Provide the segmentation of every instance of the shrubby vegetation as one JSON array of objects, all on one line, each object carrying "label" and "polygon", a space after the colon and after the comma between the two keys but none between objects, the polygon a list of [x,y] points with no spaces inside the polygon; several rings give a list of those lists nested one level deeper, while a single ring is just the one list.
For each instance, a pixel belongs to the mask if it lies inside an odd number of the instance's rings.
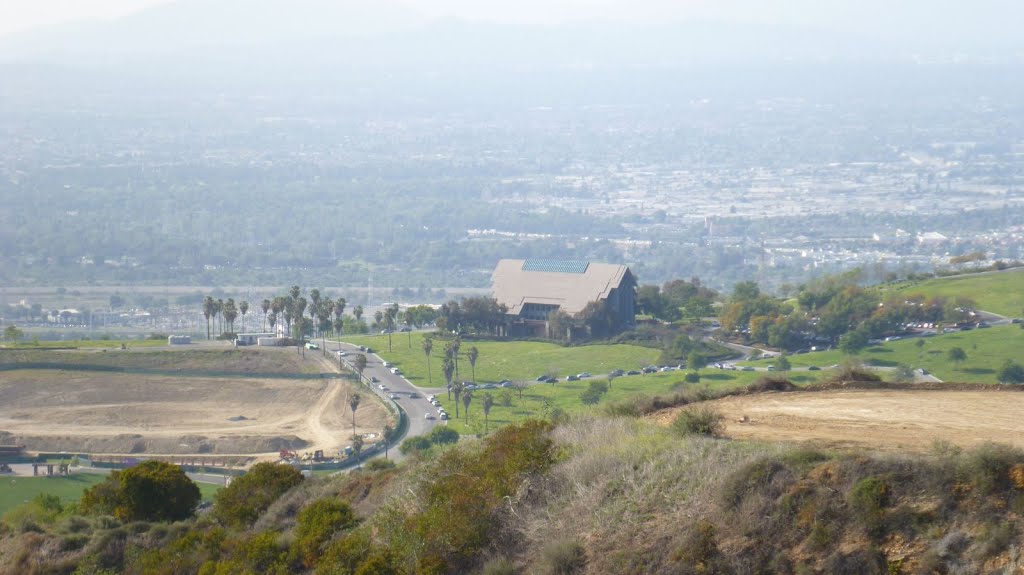
[{"label": "shrubby vegetation", "polygon": [[[43,495],[8,515],[0,525],[0,553],[7,561],[0,569],[15,573],[138,573],[212,575],[242,573],[388,574],[425,573],[724,573],[946,573],[1020,569],[1018,517],[1024,510],[1024,450],[990,443],[965,451],[940,443],[928,455],[882,456],[736,441],[713,436],[722,417],[695,404],[669,427],[627,417],[581,418],[555,425],[535,420],[504,427],[485,439],[427,453],[396,468],[366,469],[335,477],[297,481],[277,465],[255,467],[249,481],[235,480],[230,498],[219,498],[213,513],[182,521],[142,521],[99,514],[82,515]],[[276,486],[259,497],[244,498],[263,482]],[[785,388],[786,381],[764,379],[756,388]],[[257,511],[242,514],[249,500]]]}]

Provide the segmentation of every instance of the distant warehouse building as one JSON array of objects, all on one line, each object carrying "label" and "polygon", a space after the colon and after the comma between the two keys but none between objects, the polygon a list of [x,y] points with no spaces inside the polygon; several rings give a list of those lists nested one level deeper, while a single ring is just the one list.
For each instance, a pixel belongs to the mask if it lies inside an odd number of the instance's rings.
[{"label": "distant warehouse building", "polygon": [[497,302],[507,307],[508,335],[515,337],[533,336],[562,338],[559,334],[551,335],[549,331],[552,314],[561,312],[576,320],[589,304],[594,303],[602,312],[609,331],[620,331],[635,325],[637,281],[627,266],[571,260],[505,259],[499,261],[492,275],[492,292]]}]

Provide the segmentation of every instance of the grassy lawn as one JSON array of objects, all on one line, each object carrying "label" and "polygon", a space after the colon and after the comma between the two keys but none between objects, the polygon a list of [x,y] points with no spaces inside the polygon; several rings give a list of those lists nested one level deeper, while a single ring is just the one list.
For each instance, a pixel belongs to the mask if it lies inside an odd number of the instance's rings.
[{"label": "grassy lawn", "polygon": [[[997,383],[996,373],[1008,357],[1019,362],[1024,361],[1021,351],[1024,347],[1024,332],[1017,324],[947,334],[928,338],[909,338],[873,346],[860,353],[857,357],[870,365],[893,367],[902,364],[917,368],[924,368],[943,381],[971,383]],[[793,367],[805,367],[813,365],[825,367],[841,362],[844,356],[837,350],[788,356]],[[947,351],[954,347],[961,347],[965,352],[968,358],[958,367],[948,359]],[[751,365],[769,365],[771,360],[747,362]],[[925,341],[922,347],[917,346],[916,341]]]},{"label": "grassy lawn", "polygon": [[[22,477],[0,476],[0,517],[15,507],[32,499],[40,493],[47,493],[59,496],[65,503],[78,502],[84,490],[106,479],[107,474],[91,473],[79,473],[64,477]],[[203,501],[212,501],[214,494],[223,486],[198,482]]]},{"label": "grassy lawn", "polygon": [[[596,374],[609,372],[615,369],[629,370],[654,363],[661,353],[658,349],[622,344],[567,347],[541,342],[478,342],[464,341],[461,346],[458,379],[472,380],[473,371],[465,354],[472,345],[478,348],[479,354],[475,370],[476,382],[497,382],[503,379],[532,381],[538,376],[549,372],[561,376],[587,371]],[[430,360],[430,379],[427,374],[427,361],[422,348],[424,333],[415,333],[410,336],[406,332],[392,335],[392,351],[388,352],[388,339],[386,335],[343,337],[344,341],[372,347],[380,356],[399,367],[410,382],[420,387],[444,387],[442,365],[445,340],[435,340]]]},{"label": "grassy lawn", "polygon": [[[484,393],[491,393],[495,400],[488,419],[491,428],[533,417],[543,417],[556,408],[570,414],[601,410],[604,405],[640,394],[653,395],[667,395],[684,386],[705,386],[712,390],[746,386],[765,373],[705,369],[700,371],[701,381],[696,384],[682,384],[686,371],[679,371],[615,378],[608,393],[604,395],[599,403],[589,406],[582,403],[580,393],[587,389],[592,381],[604,381],[604,378],[593,378],[572,382],[559,381],[555,384],[535,384],[524,390],[521,401],[515,389],[476,390],[470,405],[468,425],[461,404],[459,421],[455,420],[454,395],[450,401],[445,393],[436,396],[453,419],[448,424],[461,433],[470,434],[483,433],[485,428],[481,402]],[[812,373],[792,374],[795,383],[809,383],[819,376]],[[507,390],[512,398],[510,407],[503,406],[501,398]]]},{"label": "grassy lawn", "polygon": [[1010,271],[997,273],[970,275],[933,279],[920,282],[902,282],[889,286],[882,286],[883,297],[893,291],[907,293],[923,293],[929,296],[964,296],[973,299],[980,309],[1009,317],[1024,317],[1024,270],[1016,269]]}]

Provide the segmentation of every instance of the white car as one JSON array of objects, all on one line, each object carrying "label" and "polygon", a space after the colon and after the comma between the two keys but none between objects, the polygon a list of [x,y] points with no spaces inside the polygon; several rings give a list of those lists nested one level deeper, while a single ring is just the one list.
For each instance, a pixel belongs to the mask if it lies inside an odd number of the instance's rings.
[{"label": "white car", "polygon": [[402,373],[401,372],[398,367],[394,367],[390,370],[392,374],[396,375],[400,375]]},{"label": "white car", "polygon": [[388,368],[393,367],[391,366],[394,365],[387,361],[383,361],[383,367]]},{"label": "white car", "polygon": [[428,412],[428,413],[425,414],[425,419],[428,420],[432,420],[434,419],[434,415],[433,414]]},{"label": "white car", "polygon": [[382,390],[386,390],[387,389],[386,385],[382,384],[381,384],[377,387]]}]

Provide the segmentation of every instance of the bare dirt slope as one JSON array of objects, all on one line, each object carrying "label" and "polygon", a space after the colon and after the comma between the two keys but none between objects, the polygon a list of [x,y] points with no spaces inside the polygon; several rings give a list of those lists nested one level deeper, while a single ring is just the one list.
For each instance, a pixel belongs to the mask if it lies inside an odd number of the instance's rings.
[{"label": "bare dirt slope", "polygon": [[[856,445],[876,448],[926,450],[938,439],[965,447],[988,441],[1008,443],[1024,447],[1024,393],[985,390],[963,391],[836,390],[817,392],[769,393],[729,397],[709,403],[727,418],[726,434],[730,437],[788,441],[808,441],[830,445]],[[657,419],[666,424],[673,419],[678,408],[656,414]],[[751,420],[747,423],[739,423],[744,415]]]},{"label": "bare dirt slope", "polygon": [[[37,451],[81,451],[99,453],[179,453],[246,454],[275,452],[281,448],[323,449],[330,453],[347,444],[352,433],[348,383],[338,379],[283,379],[248,377],[182,377],[95,372],[23,370],[0,373],[0,443],[17,442]],[[356,420],[358,433],[378,433],[385,421],[386,412],[378,402],[364,401],[359,408]]]}]

